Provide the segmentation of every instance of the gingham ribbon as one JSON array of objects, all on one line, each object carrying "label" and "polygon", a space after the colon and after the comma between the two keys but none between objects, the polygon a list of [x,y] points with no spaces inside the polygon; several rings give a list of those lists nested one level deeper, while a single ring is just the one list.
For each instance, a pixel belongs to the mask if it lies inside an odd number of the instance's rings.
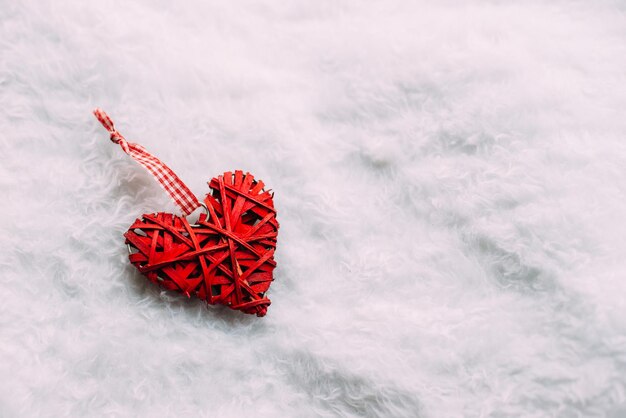
[{"label": "gingham ribbon", "polygon": [[150,172],[175,202],[182,212],[184,216],[188,215],[200,206],[198,199],[171,169],[156,157],[151,154],[139,144],[129,142],[116,130],[112,120],[103,110],[96,108],[93,113],[100,122],[109,133],[111,141],[120,145],[124,152],[131,156],[137,162]]}]

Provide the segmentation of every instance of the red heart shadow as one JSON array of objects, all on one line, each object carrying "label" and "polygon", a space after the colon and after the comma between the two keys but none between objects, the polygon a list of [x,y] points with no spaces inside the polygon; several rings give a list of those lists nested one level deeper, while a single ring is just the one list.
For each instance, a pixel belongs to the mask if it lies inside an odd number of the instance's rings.
[{"label": "red heart shadow", "polygon": [[276,219],[272,193],[265,191],[263,182],[255,180],[251,174],[236,170],[214,178],[209,182],[210,191],[204,199],[208,214],[201,214],[196,224],[191,225],[185,218],[168,213],[145,214],[134,222],[124,236],[131,252],[129,258],[132,264],[151,281],[166,289],[181,292],[189,297],[194,295],[212,304],[222,304],[249,314],[264,316],[271,302],[265,295],[273,280],[273,271],[276,265],[274,258],[279,225]]}]

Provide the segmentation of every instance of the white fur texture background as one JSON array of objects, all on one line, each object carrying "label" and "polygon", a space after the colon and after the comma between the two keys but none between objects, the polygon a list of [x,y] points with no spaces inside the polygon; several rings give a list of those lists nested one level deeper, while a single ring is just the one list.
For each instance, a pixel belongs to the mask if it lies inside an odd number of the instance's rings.
[{"label": "white fur texture background", "polygon": [[[0,0],[0,417],[390,416],[402,417],[626,417],[626,4],[622,1],[501,2],[335,1],[16,1]],[[120,131],[166,161],[200,197],[211,177],[236,167],[254,173],[274,190],[281,226],[269,315],[260,319],[158,290],[130,267],[122,235],[140,214],[176,209],[154,179],[112,143],[90,112],[98,105],[110,113]]]}]

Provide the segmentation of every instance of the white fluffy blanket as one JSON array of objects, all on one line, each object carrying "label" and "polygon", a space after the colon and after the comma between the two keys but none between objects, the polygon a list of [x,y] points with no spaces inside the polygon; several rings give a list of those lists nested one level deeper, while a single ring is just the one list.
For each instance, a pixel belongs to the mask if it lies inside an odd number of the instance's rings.
[{"label": "white fluffy blanket", "polygon": [[[621,1],[498,2],[334,1],[4,1],[0,3],[0,412],[3,417],[389,416],[394,417],[626,417],[626,9]],[[97,105],[110,112],[122,133],[164,159],[200,197],[211,177],[236,167],[254,173],[274,190],[281,226],[269,315],[261,319],[158,290],[129,265],[122,235],[139,214],[176,209],[154,180],[110,141],[90,112]]]}]

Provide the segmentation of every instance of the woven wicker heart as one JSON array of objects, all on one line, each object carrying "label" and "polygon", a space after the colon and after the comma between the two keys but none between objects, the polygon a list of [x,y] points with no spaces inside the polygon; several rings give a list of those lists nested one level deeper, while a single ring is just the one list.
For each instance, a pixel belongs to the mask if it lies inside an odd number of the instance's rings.
[{"label": "woven wicker heart", "polygon": [[273,271],[276,265],[273,257],[277,241],[278,224],[273,202],[273,194],[264,190],[264,182],[255,180],[251,174],[235,170],[235,174],[228,172],[209,181],[210,192],[204,200],[209,214],[201,214],[196,224],[192,225],[184,218],[167,213],[145,214],[130,227],[125,236],[131,252],[129,257],[132,264],[151,281],[166,289],[179,291],[188,296],[195,295],[211,304],[223,304],[231,308],[259,316],[265,316],[270,300],[265,295],[273,279]]}]

